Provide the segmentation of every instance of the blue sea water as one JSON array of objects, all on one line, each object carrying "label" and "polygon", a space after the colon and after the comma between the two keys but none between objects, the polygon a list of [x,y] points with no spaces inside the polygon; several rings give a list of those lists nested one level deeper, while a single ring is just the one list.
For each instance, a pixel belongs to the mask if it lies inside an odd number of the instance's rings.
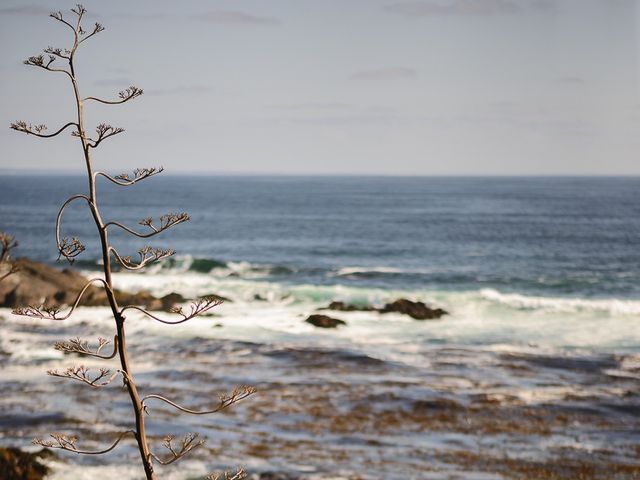
[{"label": "blue sea water", "polygon": [[[486,287],[503,293],[586,298],[640,298],[640,178],[566,177],[515,178],[495,177],[455,178],[423,177],[285,177],[167,176],[163,174],[126,189],[101,181],[97,190],[105,219],[113,219],[135,227],[141,218],[186,210],[193,220],[152,239],[150,244],[177,249],[177,262],[188,257],[192,269],[202,272],[229,262],[248,262],[269,279],[296,284],[332,285],[341,284],[384,288],[468,291]],[[87,192],[86,180],[81,176],[0,176],[0,229],[14,235],[21,244],[16,254],[50,262],[55,261],[54,224],[57,209],[70,194]],[[78,260],[86,268],[98,259],[95,228],[86,209],[78,202],[66,211],[62,228],[63,235],[77,235],[89,248]],[[132,253],[143,244],[113,228],[112,239],[120,253]]]},{"label": "blue sea water", "polygon": [[[361,478],[365,480],[421,478],[513,478],[477,470],[506,457],[540,461],[558,458],[561,465],[588,461],[605,471],[608,465],[637,465],[640,358],[640,178],[565,178],[219,177],[167,176],[163,174],[126,189],[100,181],[97,198],[105,221],[115,220],[144,232],[140,219],[170,212],[188,211],[192,219],[151,239],[149,245],[175,248],[178,255],[141,273],[115,272],[114,286],[125,291],[148,290],[158,297],[174,291],[189,299],[214,292],[229,299],[210,314],[179,325],[158,324],[138,311],[127,311],[127,332],[138,385],[144,392],[180,392],[186,404],[202,404],[234,385],[256,385],[261,393],[233,407],[233,413],[204,420],[175,415],[154,405],[146,428],[157,444],[166,433],[199,431],[212,445],[178,467],[161,472],[163,478],[185,480],[240,463],[252,471],[284,471],[306,480]],[[114,386],[107,398],[102,390],[66,390],[43,372],[67,367],[74,360],[50,347],[63,338],[113,338],[113,321],[106,307],[81,307],[64,323],[21,317],[0,308],[0,445],[25,445],[48,430],[79,434],[84,444],[98,448],[123,429],[120,419],[130,416],[129,405]],[[16,254],[55,263],[54,230],[57,210],[69,195],[87,192],[84,177],[0,175],[0,230],[14,235],[21,244]],[[131,480],[139,478],[137,451],[128,441],[104,460],[70,455],[53,463],[53,479]],[[84,204],[76,202],[64,213],[62,235],[77,236],[88,246],[73,267],[99,277],[95,226]],[[427,302],[450,312],[439,320],[419,321],[398,313],[327,311],[331,300],[379,307],[400,297]],[[113,228],[111,242],[122,255],[133,255],[144,243]],[[338,329],[317,329],[304,321],[313,313],[325,313],[347,323]],[[335,414],[372,420],[363,432],[341,430],[331,418]],[[375,417],[391,410],[405,419],[396,428],[376,424]],[[455,404],[451,422],[439,425],[440,407]],[[482,453],[480,465],[459,464],[465,452]],[[491,433],[502,417],[509,419],[505,433]],[[485,414],[489,431],[473,425]],[[554,424],[555,413],[569,421]],[[438,460],[443,451],[453,457]]]}]

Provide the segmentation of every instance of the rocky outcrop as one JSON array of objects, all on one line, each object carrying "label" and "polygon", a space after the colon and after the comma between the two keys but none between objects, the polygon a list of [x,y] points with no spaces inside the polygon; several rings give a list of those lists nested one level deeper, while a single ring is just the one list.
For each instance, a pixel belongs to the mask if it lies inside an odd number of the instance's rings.
[{"label": "rocky outcrop", "polygon": [[448,313],[444,310],[439,308],[432,308],[421,302],[415,302],[404,298],[401,298],[393,302],[388,303],[381,309],[378,310],[383,313],[395,312],[405,314],[417,320],[437,319]]},{"label": "rocky outcrop", "polygon": [[395,302],[387,303],[383,308],[377,308],[370,306],[361,306],[350,304],[340,301],[332,301],[326,309],[337,311],[375,311],[381,313],[388,313],[392,312],[405,314],[417,320],[437,319],[449,313],[444,310],[439,308],[432,308],[421,302],[416,302],[403,298],[393,301]]},{"label": "rocky outcrop", "polygon": [[[22,307],[30,305],[50,307],[74,304],[79,291],[87,284],[88,279],[77,272],[67,268],[60,270],[26,258],[21,258],[15,262],[19,268],[18,272],[5,279],[0,285],[0,307],[11,308]],[[161,298],[157,298],[147,291],[132,293],[115,290],[116,296],[120,305],[138,305],[150,310],[168,310],[174,306],[187,300],[179,294],[171,293]],[[102,288],[97,284],[88,288],[82,298],[80,305],[85,306],[108,306],[107,297]]]},{"label": "rocky outcrop", "polygon": [[338,311],[376,311],[375,307],[367,306],[361,306],[350,304],[340,301],[332,301],[326,309]]},{"label": "rocky outcrop", "polygon": [[7,480],[42,480],[49,472],[49,468],[41,462],[41,459],[53,456],[53,453],[45,449],[35,453],[24,452],[16,448],[0,448],[0,478]]},{"label": "rocky outcrop", "polygon": [[341,325],[346,325],[346,322],[342,320],[333,318],[325,315],[313,314],[308,317],[305,321],[317,327],[322,328],[336,328]]}]

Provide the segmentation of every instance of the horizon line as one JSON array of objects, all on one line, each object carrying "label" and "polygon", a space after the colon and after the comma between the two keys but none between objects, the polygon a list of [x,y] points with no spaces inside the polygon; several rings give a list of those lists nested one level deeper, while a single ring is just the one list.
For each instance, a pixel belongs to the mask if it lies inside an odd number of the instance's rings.
[{"label": "horizon line", "polygon": [[[382,173],[331,172],[268,172],[264,171],[250,172],[216,171],[191,170],[183,171],[169,171],[165,170],[162,176],[181,177],[196,176],[221,177],[345,177],[380,178],[384,177],[395,178],[449,178],[453,177],[464,178],[551,178],[555,177],[562,178],[623,178],[629,178],[640,177],[640,173],[514,173]],[[50,169],[6,169],[0,168],[0,176],[40,176],[44,175],[59,176],[86,176],[86,171]]]}]

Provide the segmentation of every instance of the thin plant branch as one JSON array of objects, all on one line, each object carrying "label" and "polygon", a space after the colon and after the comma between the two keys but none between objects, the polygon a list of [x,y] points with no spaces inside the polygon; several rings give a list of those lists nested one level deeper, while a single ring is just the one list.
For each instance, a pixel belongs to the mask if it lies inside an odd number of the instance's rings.
[{"label": "thin plant branch", "polygon": [[253,387],[247,386],[238,386],[229,394],[224,394],[220,395],[218,404],[213,408],[205,410],[195,410],[184,407],[170,400],[163,396],[155,394],[146,395],[141,401],[145,412],[148,414],[146,403],[147,400],[152,399],[157,399],[170,405],[183,412],[194,415],[203,415],[216,413],[244,399],[258,391]]},{"label": "thin plant branch", "polygon": [[25,65],[38,67],[52,72],[58,72],[66,74],[70,79],[74,78],[72,74],[68,71],[64,69],[51,68],[51,64],[55,61],[56,57],[53,55],[48,55],[48,59],[46,61],[41,53],[40,55],[30,57],[23,62]]},{"label": "thin plant branch", "polygon": [[163,167],[152,167],[148,168],[138,168],[133,171],[133,178],[127,173],[120,174],[114,177],[104,172],[99,171],[94,174],[94,178],[98,176],[102,176],[114,184],[121,186],[130,186],[142,180],[158,174],[164,170]]},{"label": "thin plant branch", "polygon": [[111,247],[108,249],[114,256],[120,265],[126,269],[134,271],[139,270],[149,264],[175,254],[175,250],[169,249],[154,248],[149,246],[146,246],[138,250],[139,258],[138,262],[133,261],[131,256],[122,257],[115,248]]},{"label": "thin plant branch", "polygon": [[18,247],[18,243],[13,236],[0,231],[0,263],[8,261],[12,250]]},{"label": "thin plant branch", "polygon": [[64,19],[62,14],[59,10],[58,12],[51,12],[49,16],[68,26],[74,33],[77,37],[77,31],[76,27],[75,27],[65,20]]},{"label": "thin plant branch", "polygon": [[81,365],[79,366],[72,366],[63,371],[53,370],[48,370],[46,374],[52,376],[77,380],[96,388],[104,387],[111,383],[123,371],[119,370],[112,371],[106,368],[99,368],[97,373],[91,377],[91,369],[85,366]]},{"label": "thin plant branch", "polygon": [[10,128],[24,133],[36,136],[42,138],[50,138],[58,135],[70,126],[74,126],[78,129],[78,124],[74,122],[70,122],[58,129],[55,133],[51,134],[42,134],[43,131],[47,130],[47,126],[43,124],[37,125],[34,126],[23,121],[17,121],[10,124]]},{"label": "thin plant branch", "polygon": [[96,101],[100,103],[113,105],[117,104],[121,104],[126,102],[143,94],[143,90],[135,86],[131,86],[119,92],[119,96],[120,100],[111,101],[105,100],[95,97],[90,96],[83,99],[83,101],[91,100]]},{"label": "thin plant branch", "polygon": [[39,445],[48,448],[60,449],[80,454],[91,455],[98,455],[107,453],[114,449],[125,436],[131,434],[136,436],[136,432],[133,430],[128,430],[121,433],[112,445],[105,449],[97,451],[81,450],[76,447],[77,437],[60,434],[49,434],[53,441],[47,441],[36,438],[31,442],[35,445]]},{"label": "thin plant branch", "polygon": [[67,353],[76,353],[81,355],[90,356],[102,359],[111,359],[115,357],[117,353],[117,334],[114,338],[112,354],[106,355],[101,353],[102,349],[111,342],[101,337],[98,340],[98,344],[95,350],[89,348],[88,342],[80,339],[78,337],[70,339],[67,341],[62,341],[54,343],[54,349]]},{"label": "thin plant branch", "polygon": [[14,314],[24,316],[61,321],[65,320],[71,316],[79,304],[85,292],[93,283],[97,282],[101,283],[108,293],[111,289],[105,280],[101,278],[94,278],[87,283],[78,294],[74,302],[67,313],[59,317],[60,311],[59,307],[33,306],[15,308],[12,312]]},{"label": "thin plant branch", "polygon": [[18,243],[13,236],[10,235],[0,231],[0,268],[4,272],[0,274],[0,282],[15,273],[19,271],[18,265],[13,262],[11,258],[11,251],[18,247]]},{"label": "thin plant branch", "polygon": [[50,46],[43,50],[45,54],[54,55],[62,59],[70,60],[71,51],[67,49],[63,49]]},{"label": "thin plant branch", "polygon": [[[88,146],[95,149],[102,141],[108,138],[123,132],[126,131],[122,128],[112,126],[107,124],[101,123],[96,128],[96,132],[98,135],[96,139],[88,139]],[[82,136],[79,131],[76,131],[71,134],[77,136]]]},{"label": "thin plant branch", "polygon": [[102,32],[105,28],[99,23],[96,22],[94,25],[94,29],[93,29],[92,33],[81,39],[78,43],[78,44],[82,44],[82,43],[98,33]]},{"label": "thin plant branch", "polygon": [[217,473],[206,476],[204,480],[241,480],[246,478],[247,476],[246,472],[243,467],[239,467],[234,474],[226,471],[221,474]]},{"label": "thin plant branch", "polygon": [[58,260],[63,256],[69,263],[73,263],[75,257],[77,256],[85,250],[85,246],[75,237],[70,238],[66,237],[60,238],[60,228],[62,216],[65,210],[73,201],[81,199],[86,201],[89,206],[91,203],[91,199],[83,194],[78,194],[72,196],[66,200],[59,210],[56,219],[55,227],[56,237],[56,242],[59,253]]},{"label": "thin plant branch", "polygon": [[170,435],[166,436],[163,441],[163,446],[170,452],[171,456],[166,459],[162,459],[152,453],[149,454],[154,460],[162,465],[168,465],[178,460],[194,449],[206,443],[203,439],[199,439],[199,435],[196,433],[188,433],[181,439],[179,448],[174,447],[172,443],[176,436]]},{"label": "thin plant branch", "polygon": [[105,224],[104,228],[106,229],[110,226],[116,226],[139,238],[148,238],[183,222],[190,220],[190,218],[188,214],[184,212],[180,213],[171,213],[163,215],[159,217],[159,225],[154,225],[152,217],[145,218],[138,223],[141,225],[146,226],[152,231],[145,233],[140,233],[116,221],[112,221]]},{"label": "thin plant branch", "polygon": [[[106,104],[124,103],[143,94],[143,90],[134,85],[122,90],[116,100],[106,100],[94,96],[82,97],[76,77],[74,58],[80,45],[105,29],[97,22],[89,33],[81,25],[86,9],[79,4],[71,10],[75,16],[71,22],[60,11],[51,13],[52,18],[70,28],[73,33],[73,44],[68,48],[47,47],[42,54],[27,58],[24,64],[51,71],[65,73],[70,79],[78,120],[67,124],[53,134],[46,134],[46,125],[33,126],[21,120],[10,125],[12,129],[44,138],[54,137],[74,125],[71,135],[79,138],[88,181],[88,194],[73,195],[61,206],[56,219],[56,242],[60,258],[64,257],[70,262],[86,248],[76,237],[60,237],[62,215],[68,206],[77,199],[85,201],[96,226],[101,250],[104,277],[91,280],[80,292],[66,314],[61,313],[59,307],[31,306],[14,310],[15,314],[63,321],[74,312],[90,285],[95,282],[102,282],[115,325],[115,333],[112,353],[102,353],[110,342],[101,338],[96,346],[90,347],[88,342],[77,338],[55,343],[56,350],[108,360],[117,356],[121,367],[117,371],[104,368],[92,370],[84,366],[74,366],[63,371],[51,370],[50,375],[80,381],[94,388],[105,387],[121,374],[130,399],[136,428],[122,433],[109,448],[98,451],[78,450],[75,437],[52,433],[51,440],[33,440],[36,445],[93,455],[107,453],[115,448],[124,436],[133,433],[147,480],[157,480],[152,461],[167,465],[172,463],[203,443],[196,434],[187,434],[175,448],[171,436],[165,439],[164,446],[169,450],[170,458],[160,458],[151,452],[145,426],[146,401],[157,399],[185,412],[199,415],[219,411],[253,393],[254,389],[247,387],[238,388],[230,395],[220,397],[220,402],[213,409],[201,412],[183,407],[159,395],[149,395],[141,400],[132,372],[125,336],[125,318],[123,314],[126,310],[138,310],[158,321],[165,323],[182,323],[219,304],[221,299],[212,296],[194,301],[186,312],[181,307],[173,310],[181,319],[174,321],[163,320],[136,306],[119,307],[113,286],[113,262],[119,263],[127,270],[138,270],[151,263],[174,254],[173,250],[148,247],[139,250],[139,260],[133,261],[130,256],[123,257],[109,244],[108,229],[111,225],[141,238],[157,234],[190,218],[186,213],[172,213],[161,216],[156,223],[149,217],[139,223],[148,230],[139,232],[116,221],[104,222],[98,206],[96,179],[101,176],[118,186],[128,186],[162,172],[162,167],[135,169],[132,175],[124,174],[113,176],[93,170],[92,151],[103,141],[125,130],[101,122],[96,128],[97,137],[90,138],[85,127],[84,103],[90,101]],[[9,240],[3,244],[0,236],[0,259],[8,259]],[[245,475],[239,471],[235,476],[225,475],[225,480],[238,480]],[[68,67],[58,69],[56,61],[66,62]]]},{"label": "thin plant branch", "polygon": [[141,307],[130,305],[123,307],[120,311],[121,316],[126,310],[136,310],[153,319],[161,323],[173,325],[183,323],[223,303],[223,300],[215,296],[207,296],[195,300],[190,304],[189,311],[187,314],[182,307],[175,307],[170,309],[170,313],[174,313],[179,315],[183,318],[179,320],[166,320],[156,316]]}]

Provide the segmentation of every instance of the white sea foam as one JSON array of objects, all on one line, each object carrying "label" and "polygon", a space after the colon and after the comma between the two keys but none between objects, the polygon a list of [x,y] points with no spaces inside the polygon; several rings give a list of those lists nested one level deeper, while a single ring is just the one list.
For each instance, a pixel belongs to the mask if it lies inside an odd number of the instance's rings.
[{"label": "white sea foam", "polygon": [[597,299],[567,298],[532,296],[513,293],[501,293],[493,289],[484,289],[480,291],[481,297],[490,301],[517,309],[536,310],[542,310],[552,312],[561,312],[565,313],[585,311],[594,311],[616,315],[640,315],[640,301],[634,300],[623,300],[615,298],[609,299]]},{"label": "white sea foam", "polygon": [[[175,291],[188,298],[215,293],[231,299],[214,310],[220,316],[208,322],[196,323],[207,327],[195,327],[199,335],[224,335],[243,340],[261,339],[305,341],[311,343],[321,337],[330,342],[346,341],[362,345],[402,344],[415,342],[522,346],[575,348],[631,352],[640,350],[640,301],[616,299],[594,299],[533,296],[487,289],[470,291],[408,290],[392,290],[339,285],[290,284],[237,277],[223,277],[190,271],[169,271],[159,275],[151,274],[115,273],[114,280],[117,288],[130,291],[147,290],[159,296]],[[326,312],[348,322],[347,327],[331,331],[322,331],[304,323],[304,318],[336,300],[359,305],[381,306],[400,297],[423,301],[446,310],[451,314],[438,321],[415,321],[402,314],[380,314],[376,312]],[[224,324],[225,329],[211,329],[211,322]],[[191,324],[184,334],[194,331]]]}]

